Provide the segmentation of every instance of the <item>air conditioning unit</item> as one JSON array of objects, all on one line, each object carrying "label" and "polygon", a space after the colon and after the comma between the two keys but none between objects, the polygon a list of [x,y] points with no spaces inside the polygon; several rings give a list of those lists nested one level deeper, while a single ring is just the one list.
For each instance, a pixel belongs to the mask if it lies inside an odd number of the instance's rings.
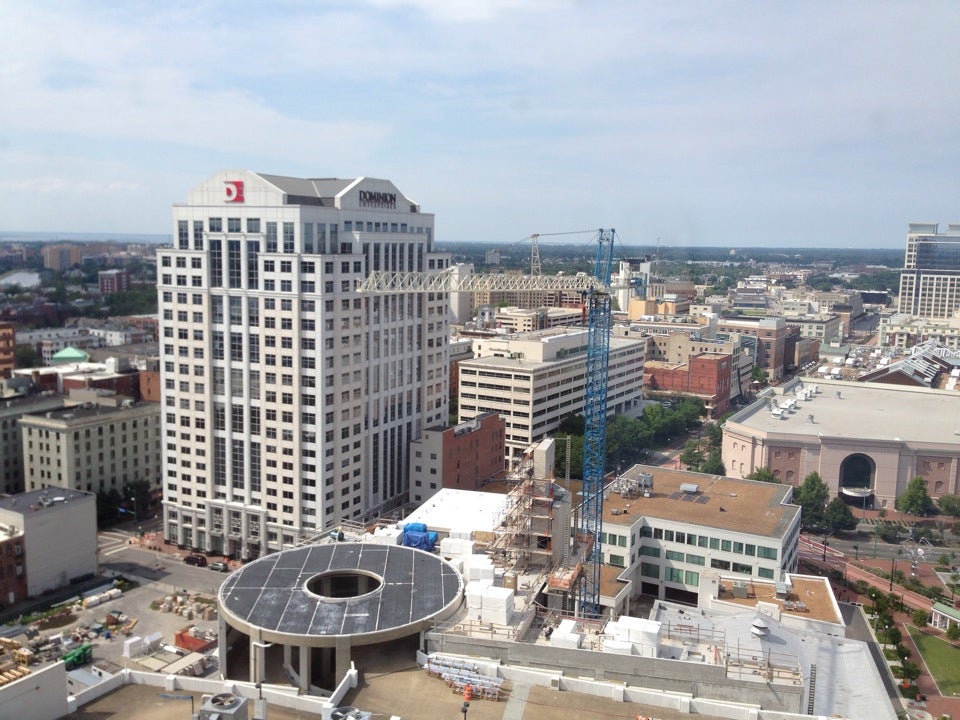
[{"label": "air conditioning unit", "polygon": [[360,710],[351,706],[345,706],[332,710],[330,716],[331,720],[370,720],[372,713]]},{"label": "air conditioning unit", "polygon": [[222,693],[205,697],[200,709],[196,716],[196,720],[248,720],[249,717],[246,698],[238,696],[232,693]]}]

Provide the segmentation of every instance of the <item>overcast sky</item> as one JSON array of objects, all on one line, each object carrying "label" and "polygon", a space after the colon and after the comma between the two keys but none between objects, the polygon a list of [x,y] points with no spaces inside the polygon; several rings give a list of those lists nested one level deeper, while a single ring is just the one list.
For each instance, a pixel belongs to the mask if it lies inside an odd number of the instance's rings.
[{"label": "overcast sky", "polygon": [[243,169],[305,177],[386,177],[437,217],[437,240],[513,242],[532,234],[614,226],[626,245],[711,246],[904,246],[907,223],[960,221],[960,2],[679,2],[527,0],[372,0],[260,2],[56,2],[0,0],[0,231],[171,233],[171,205],[185,201],[188,190],[219,169]]}]

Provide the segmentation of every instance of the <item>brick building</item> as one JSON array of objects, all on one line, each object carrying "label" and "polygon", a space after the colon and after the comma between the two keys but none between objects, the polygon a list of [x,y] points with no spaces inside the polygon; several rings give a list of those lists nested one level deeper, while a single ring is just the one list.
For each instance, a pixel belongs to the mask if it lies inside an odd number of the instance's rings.
[{"label": "brick building", "polygon": [[410,500],[419,504],[443,488],[470,490],[477,490],[487,481],[498,477],[504,473],[504,449],[506,422],[498,413],[486,413],[455,426],[442,428],[429,428],[424,431],[422,438],[411,443],[411,483]]},{"label": "brick building", "polygon": [[98,272],[99,290],[101,295],[112,294],[129,290],[131,285],[129,272],[124,269],[113,269],[109,270]]},{"label": "brick building", "polygon": [[15,357],[16,339],[15,324],[8,322],[0,322],[0,378],[10,377],[11,373],[15,366]]},{"label": "brick building", "polygon": [[729,354],[707,353],[691,354],[686,362],[646,361],[644,368],[644,385],[650,392],[675,392],[693,396],[703,399],[711,416],[717,417],[725,413],[729,406],[732,359]]}]

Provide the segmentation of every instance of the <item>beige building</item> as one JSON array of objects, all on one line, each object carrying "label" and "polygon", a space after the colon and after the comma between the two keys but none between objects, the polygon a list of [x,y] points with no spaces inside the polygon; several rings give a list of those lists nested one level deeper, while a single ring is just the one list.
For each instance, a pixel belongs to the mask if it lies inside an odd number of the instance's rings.
[{"label": "beige building", "polygon": [[8,494],[24,492],[24,472],[20,420],[23,416],[42,414],[62,408],[64,404],[63,396],[48,393],[29,396],[8,398],[0,402],[0,492]]},{"label": "beige building", "polygon": [[788,326],[798,327],[801,337],[816,339],[824,343],[828,343],[842,340],[844,336],[844,330],[840,316],[833,314],[823,314],[807,315],[803,314],[795,315],[787,315],[785,319]]},{"label": "beige building", "polygon": [[[561,421],[568,415],[582,413],[584,405],[587,329],[555,329],[514,336],[476,339],[474,343],[474,359],[460,362],[459,411],[458,421],[462,423],[485,412],[498,412],[506,421],[506,455],[509,460],[516,460],[528,446],[557,430]],[[634,413],[641,403],[645,340],[621,337],[610,337],[607,409],[609,415]]]},{"label": "beige building", "polygon": [[960,447],[957,443],[957,432],[960,421],[960,395],[953,391],[845,381],[797,379],[767,391],[752,405],[729,418],[724,425],[722,456],[729,475],[742,478],[765,466],[784,484],[799,485],[810,472],[818,472],[834,496],[840,495],[855,507],[891,508],[914,476],[923,476],[932,498],[960,492]]},{"label": "beige building", "polygon": [[557,327],[583,325],[585,321],[585,309],[581,307],[573,308],[545,307],[534,309],[528,309],[516,307],[505,307],[496,309],[495,320],[498,329],[516,333],[529,332]]},{"label": "beige building", "polygon": [[902,313],[896,313],[888,317],[882,319],[879,330],[879,344],[893,346],[905,349],[928,340],[935,340],[947,347],[955,349],[960,348],[960,315],[945,319],[936,319],[924,318]]},{"label": "beige building", "polygon": [[[54,488],[82,490],[98,493],[114,489],[121,493],[128,483],[147,481],[152,488],[160,488],[161,466],[161,407],[156,403],[135,404],[132,400],[114,395],[103,395],[90,390],[87,395],[74,393],[71,398],[82,402],[76,406],[20,418],[25,483],[27,491]],[[207,458],[191,458],[198,470],[205,471]]]}]

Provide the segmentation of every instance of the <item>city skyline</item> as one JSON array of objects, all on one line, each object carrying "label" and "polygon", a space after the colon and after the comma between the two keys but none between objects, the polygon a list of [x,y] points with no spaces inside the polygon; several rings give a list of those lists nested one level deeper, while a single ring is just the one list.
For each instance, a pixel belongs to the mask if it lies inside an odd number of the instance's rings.
[{"label": "city skyline", "polygon": [[0,52],[0,88],[3,92],[0,221],[2,231],[170,233],[169,206],[182,203],[197,177],[239,167],[291,176],[392,178],[438,218],[437,242],[512,242],[533,234],[612,225],[628,245],[751,247],[900,247],[908,223],[955,221],[960,104],[960,52],[950,34],[960,19],[960,6],[951,3],[782,5],[637,4],[617,1],[598,7],[557,0],[531,3],[416,0],[373,0],[316,7],[292,1],[260,7],[213,4],[149,6],[3,4],[11,37]]}]

